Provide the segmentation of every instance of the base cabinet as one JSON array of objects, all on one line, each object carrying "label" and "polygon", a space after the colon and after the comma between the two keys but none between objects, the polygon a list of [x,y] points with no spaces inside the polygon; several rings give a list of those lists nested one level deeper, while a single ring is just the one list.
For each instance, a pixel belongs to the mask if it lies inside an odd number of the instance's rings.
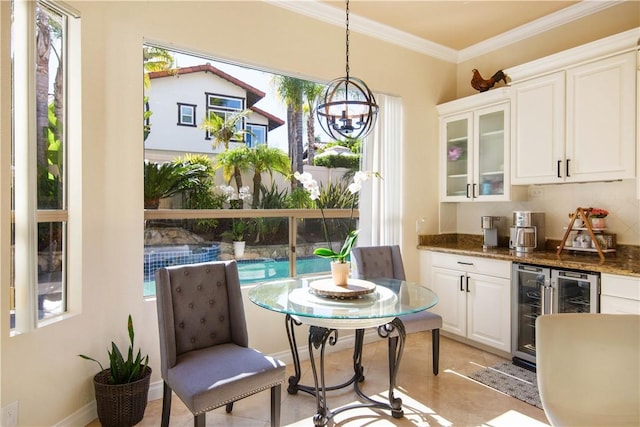
[{"label": "base cabinet", "polygon": [[635,277],[606,274],[602,274],[601,279],[601,296],[600,305],[601,313],[616,314],[640,314],[640,278]]},{"label": "base cabinet", "polygon": [[438,295],[439,301],[433,310],[443,317],[443,330],[507,352],[511,352],[510,283],[510,262],[498,261],[436,253],[432,253],[429,283],[432,290]]}]

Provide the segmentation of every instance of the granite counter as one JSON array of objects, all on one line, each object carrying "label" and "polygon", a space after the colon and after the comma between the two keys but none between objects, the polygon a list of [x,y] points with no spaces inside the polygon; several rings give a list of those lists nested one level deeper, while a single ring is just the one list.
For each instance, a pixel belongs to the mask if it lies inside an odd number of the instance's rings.
[{"label": "granite counter", "polygon": [[606,254],[604,260],[600,259],[597,253],[588,253],[564,251],[558,256],[555,251],[561,241],[548,240],[545,249],[527,253],[518,253],[508,248],[508,242],[503,238],[499,240],[500,247],[489,249],[482,249],[482,236],[478,235],[454,234],[443,234],[439,235],[420,235],[418,249],[472,256],[481,257],[560,268],[591,271],[603,273],[640,277],[640,247],[628,245],[619,245],[615,253]]}]

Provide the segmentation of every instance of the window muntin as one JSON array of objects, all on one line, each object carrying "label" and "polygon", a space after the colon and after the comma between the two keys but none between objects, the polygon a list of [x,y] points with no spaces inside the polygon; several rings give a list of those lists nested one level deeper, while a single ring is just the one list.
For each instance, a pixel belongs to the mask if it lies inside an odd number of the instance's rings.
[{"label": "window muntin", "polygon": [[67,162],[69,97],[68,92],[68,62],[69,20],[78,16],[51,2],[39,1],[35,2],[15,2],[12,32],[12,92],[13,96],[12,131],[12,216],[11,239],[12,243],[11,264],[11,329],[17,332],[25,332],[37,327],[40,322],[67,312],[67,236],[68,215],[67,208]]},{"label": "window muntin", "polygon": [[178,125],[185,126],[196,126],[196,105],[188,104],[178,103]]},{"label": "window muntin", "polygon": [[247,124],[247,131],[250,131],[246,135],[246,143],[248,147],[252,148],[256,147],[261,144],[266,144],[267,140],[267,126],[258,124]]}]

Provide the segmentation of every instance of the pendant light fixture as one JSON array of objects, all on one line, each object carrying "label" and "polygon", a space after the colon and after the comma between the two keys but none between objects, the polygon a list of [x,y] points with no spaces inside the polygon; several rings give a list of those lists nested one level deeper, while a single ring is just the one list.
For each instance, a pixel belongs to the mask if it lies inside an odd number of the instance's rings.
[{"label": "pendant light fixture", "polygon": [[324,132],[336,140],[347,138],[365,138],[370,132],[374,126],[379,108],[373,94],[365,83],[361,79],[350,76],[349,61],[349,0],[346,0],[346,76],[332,80],[319,98],[316,113],[318,120]]}]

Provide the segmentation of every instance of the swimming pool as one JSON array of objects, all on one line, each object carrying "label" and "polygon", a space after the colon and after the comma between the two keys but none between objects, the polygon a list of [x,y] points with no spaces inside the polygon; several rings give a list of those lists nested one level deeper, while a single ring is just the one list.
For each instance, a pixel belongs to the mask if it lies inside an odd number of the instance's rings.
[{"label": "swimming pool", "polygon": [[[262,259],[241,260],[237,260],[239,276],[241,285],[245,285],[262,281],[280,279],[289,277],[289,258],[260,258]],[[313,256],[309,257],[297,258],[296,263],[296,271],[297,275],[304,275],[308,274],[330,272],[330,260]],[[144,297],[155,296],[155,282],[154,277],[155,271],[162,266],[158,266],[148,275],[145,267]]]}]

